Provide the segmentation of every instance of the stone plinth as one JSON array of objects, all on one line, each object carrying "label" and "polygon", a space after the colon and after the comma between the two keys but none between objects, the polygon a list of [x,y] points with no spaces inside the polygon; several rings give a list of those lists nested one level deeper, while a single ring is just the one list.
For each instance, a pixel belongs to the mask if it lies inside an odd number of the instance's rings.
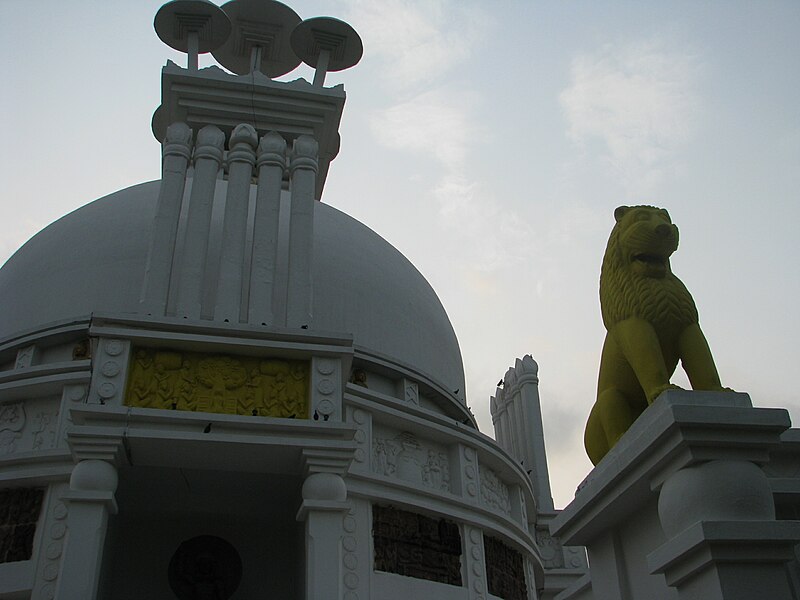
[{"label": "stone plinth", "polygon": [[649,407],[581,485],[574,501],[551,522],[551,532],[567,544],[587,546],[592,580],[592,594],[595,599],[634,598],[698,599],[792,598],[783,564],[792,557],[792,547],[800,537],[800,521],[777,521],[769,483],[760,466],[769,460],[769,454],[780,442],[780,434],[790,426],[788,412],[782,409],[753,408],[748,394],[670,391],[664,393]]}]

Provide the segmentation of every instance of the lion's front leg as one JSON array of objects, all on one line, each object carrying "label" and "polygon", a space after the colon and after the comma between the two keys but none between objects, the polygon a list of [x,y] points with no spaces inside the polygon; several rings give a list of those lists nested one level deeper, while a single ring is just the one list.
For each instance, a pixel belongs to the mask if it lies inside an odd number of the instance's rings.
[{"label": "lion's front leg", "polygon": [[653,402],[661,392],[672,387],[669,381],[670,373],[668,372],[658,335],[650,323],[644,319],[633,317],[617,323],[613,329],[614,340],[632,368],[645,394],[648,404]]},{"label": "lion's front leg", "polygon": [[691,383],[694,390],[731,391],[722,387],[715,363],[706,339],[699,325],[695,323],[687,327],[681,334],[679,338],[679,349],[682,365]]}]

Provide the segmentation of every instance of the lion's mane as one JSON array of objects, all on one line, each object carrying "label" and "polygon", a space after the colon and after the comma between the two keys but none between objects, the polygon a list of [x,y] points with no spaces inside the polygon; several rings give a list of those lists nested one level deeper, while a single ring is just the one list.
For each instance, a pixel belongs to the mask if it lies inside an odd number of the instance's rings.
[{"label": "lion's mane", "polygon": [[[651,323],[657,331],[679,331],[684,327],[698,321],[697,309],[690,294],[682,282],[672,272],[667,260],[667,274],[661,278],[650,277],[635,273],[626,257],[629,255],[622,239],[624,229],[638,225],[622,219],[616,224],[610,236],[602,264],[600,282],[600,299],[603,322],[607,330],[611,331],[616,323],[631,317],[641,318]],[[636,207],[640,208],[650,208],[655,211],[655,207]]]}]

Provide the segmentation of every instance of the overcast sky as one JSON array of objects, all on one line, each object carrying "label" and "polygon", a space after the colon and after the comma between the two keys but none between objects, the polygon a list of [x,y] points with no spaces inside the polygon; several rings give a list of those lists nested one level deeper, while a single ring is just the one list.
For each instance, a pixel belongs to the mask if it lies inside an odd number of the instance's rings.
[{"label": "overcast sky", "polygon": [[[428,0],[298,1],[289,3],[304,19],[327,14],[351,22],[363,39],[366,54],[358,66],[328,78],[327,84],[344,83],[348,97],[341,129],[342,151],[332,164],[323,200],[367,224],[404,253],[432,283],[449,314],[461,344],[467,380],[467,400],[485,433],[493,434],[488,401],[495,384],[515,358],[530,352],[539,363],[541,400],[556,506],[566,505],[590,467],[582,446],[583,425],[594,400],[599,355],[604,336],[597,293],[600,264],[617,205],[647,203],[668,208],[681,233],[681,246],[672,261],[673,269],[693,294],[724,385],[750,393],[755,406],[784,406],[800,425],[800,405],[793,374],[800,361],[800,258],[800,1],[618,2]],[[160,175],[160,148],[150,131],[150,118],[160,99],[160,68],[169,57],[184,66],[186,58],[160,43],[151,25],[161,1],[3,0],[0,27],[0,121],[4,138],[0,152],[0,264],[41,227],[91,200]],[[313,75],[303,66],[285,78]],[[688,386],[680,368],[672,381]]]}]

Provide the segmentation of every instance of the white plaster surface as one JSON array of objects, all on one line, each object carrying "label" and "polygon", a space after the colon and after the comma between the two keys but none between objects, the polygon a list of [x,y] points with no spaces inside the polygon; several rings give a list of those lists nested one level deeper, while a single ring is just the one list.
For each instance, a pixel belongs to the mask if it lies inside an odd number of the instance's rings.
[{"label": "white plaster surface", "polygon": [[[315,205],[314,326],[317,330],[353,333],[355,346],[382,354],[430,376],[448,390],[464,390],[464,376],[458,342],[447,314],[430,285],[406,258],[369,228],[322,202]],[[116,192],[63,217],[32,238],[0,270],[0,340],[48,322],[66,320],[96,312],[136,313],[147,253],[148,235],[159,191],[159,182],[149,182]],[[276,277],[286,285],[285,239],[281,239],[283,260]],[[218,183],[217,194],[225,193],[225,182]]]}]

